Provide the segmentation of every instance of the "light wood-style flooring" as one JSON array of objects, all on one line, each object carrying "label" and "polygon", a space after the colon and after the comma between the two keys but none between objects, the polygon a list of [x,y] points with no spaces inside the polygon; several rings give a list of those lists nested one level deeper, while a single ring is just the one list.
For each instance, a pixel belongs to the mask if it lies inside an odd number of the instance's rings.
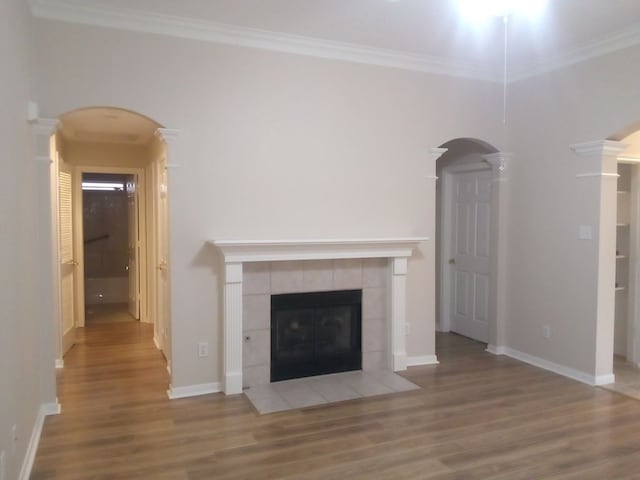
[{"label": "light wood-style flooring", "polygon": [[505,357],[487,354],[483,345],[456,335],[437,335],[439,366],[414,367],[403,375],[423,388],[418,390],[268,415],[258,415],[244,395],[226,397],[220,394],[170,401],[165,397],[168,379],[161,354],[153,347],[150,326],[132,322],[91,326],[82,334],[81,343],[69,352],[59,378],[59,398],[63,407],[62,414],[46,420],[31,479],[191,479],[432,479],[437,480],[472,479],[615,479],[640,478],[640,402],[617,393],[590,387]]}]

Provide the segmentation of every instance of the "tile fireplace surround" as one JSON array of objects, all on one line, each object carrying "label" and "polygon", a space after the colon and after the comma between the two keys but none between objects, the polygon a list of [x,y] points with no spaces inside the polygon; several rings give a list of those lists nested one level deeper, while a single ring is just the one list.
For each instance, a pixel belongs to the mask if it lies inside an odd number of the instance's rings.
[{"label": "tile fireplace surround", "polygon": [[[243,354],[244,332],[252,328],[243,325],[243,302],[249,309],[249,303],[265,301],[266,294],[337,289],[346,282],[364,290],[370,286],[372,295],[380,283],[375,277],[382,271],[386,277],[386,319],[388,335],[383,349],[372,347],[367,353],[363,340],[363,361],[377,368],[383,363],[393,371],[407,370],[406,339],[406,289],[407,259],[420,242],[427,241],[424,237],[404,238],[325,240],[282,241],[208,241],[222,252],[225,264],[224,279],[224,353],[224,394],[237,394],[243,392],[243,385],[265,383],[268,364],[257,365],[262,369],[243,369]],[[249,342],[260,342],[266,333],[257,329],[255,335],[249,335]],[[269,291],[266,290],[266,279],[260,288],[260,275],[255,272],[269,272]],[[258,293],[256,287],[265,297],[246,300],[247,294]],[[251,356],[262,350],[263,361],[265,353],[261,346],[251,352]],[[307,283],[304,282],[304,272],[314,270],[314,275],[307,275]],[[363,259],[386,259],[385,264]],[[354,277],[354,273],[359,271],[359,281]],[[246,371],[248,377],[243,383],[243,375]],[[384,358],[379,357],[384,352]]]}]

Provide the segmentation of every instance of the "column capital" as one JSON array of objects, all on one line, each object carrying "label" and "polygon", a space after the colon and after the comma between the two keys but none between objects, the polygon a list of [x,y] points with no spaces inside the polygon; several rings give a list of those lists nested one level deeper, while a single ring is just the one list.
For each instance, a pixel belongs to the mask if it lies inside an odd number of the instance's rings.
[{"label": "column capital", "polygon": [[430,153],[432,160],[436,161],[449,150],[448,148],[434,147],[430,149]]},{"label": "column capital", "polygon": [[231,263],[225,263],[225,284],[242,284],[243,280],[243,263],[239,262],[235,262]]},{"label": "column capital", "polygon": [[49,137],[55,132],[59,124],[59,120],[50,118],[37,118],[32,124],[35,135]]},{"label": "column capital", "polygon": [[617,156],[623,152],[628,146],[628,144],[616,141],[608,140],[598,140],[570,145],[570,148],[578,155],[584,157],[604,157]]},{"label": "column capital", "polygon": [[178,137],[181,131],[176,129],[162,128],[158,128],[154,133],[154,135],[166,144],[170,144],[174,142]]},{"label": "column capital", "polygon": [[491,166],[493,171],[500,175],[504,174],[507,169],[509,164],[513,157],[513,154],[509,152],[495,152],[497,153],[483,155],[483,159]]}]

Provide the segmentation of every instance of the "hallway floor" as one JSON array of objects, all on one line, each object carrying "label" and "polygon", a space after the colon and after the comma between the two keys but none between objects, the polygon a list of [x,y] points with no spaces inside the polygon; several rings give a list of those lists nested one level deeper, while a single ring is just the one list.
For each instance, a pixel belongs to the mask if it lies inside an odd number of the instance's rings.
[{"label": "hallway floor", "polygon": [[625,357],[616,356],[614,359],[614,365],[615,383],[602,386],[602,388],[629,396],[637,400],[640,400],[640,368],[626,361]]},{"label": "hallway floor", "polygon": [[637,479],[640,468],[640,402],[600,388],[594,388],[508,358],[487,353],[483,344],[452,334],[437,334],[438,365],[411,368],[401,374],[421,389],[260,416],[245,395],[226,396],[218,394],[168,401],[165,391],[169,382],[162,356],[153,345],[150,325],[128,322],[87,327],[81,342],[68,353],[65,369],[59,373],[59,395],[63,413],[46,419],[31,480],[145,479],[162,480],[282,479],[309,480],[349,479],[512,480],[538,478],[569,480]]},{"label": "hallway floor", "polygon": [[100,304],[88,305],[86,306],[85,319],[87,325],[93,325],[97,323],[112,323],[131,322],[137,320],[128,312],[128,303],[116,303],[114,304]]}]

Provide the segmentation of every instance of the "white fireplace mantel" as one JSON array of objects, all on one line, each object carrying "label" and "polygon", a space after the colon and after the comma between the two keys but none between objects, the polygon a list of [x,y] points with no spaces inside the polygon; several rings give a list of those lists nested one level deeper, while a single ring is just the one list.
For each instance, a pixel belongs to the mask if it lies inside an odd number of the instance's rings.
[{"label": "white fireplace mantel", "polygon": [[406,370],[407,365],[406,342],[406,289],[407,259],[419,244],[430,239],[424,237],[401,237],[395,238],[343,239],[319,240],[282,240],[274,241],[252,240],[211,240],[207,242],[218,248],[223,255],[225,264],[224,323],[224,393],[229,394],[242,393],[242,333],[243,263],[300,260],[356,259],[373,258],[390,258],[390,282],[391,298],[390,304],[389,367],[395,371]]}]

